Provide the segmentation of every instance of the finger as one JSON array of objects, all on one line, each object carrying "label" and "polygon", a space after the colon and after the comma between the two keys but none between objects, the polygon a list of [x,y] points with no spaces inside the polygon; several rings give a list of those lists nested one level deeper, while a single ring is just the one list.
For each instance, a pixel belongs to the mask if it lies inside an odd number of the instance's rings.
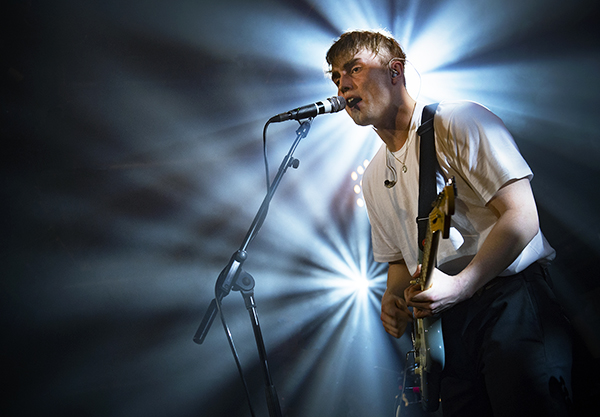
[{"label": "finger", "polygon": [[413,299],[407,303],[410,307],[422,309],[427,309],[427,310],[431,309],[431,302],[429,301],[420,301]]},{"label": "finger", "polygon": [[405,289],[405,293],[404,293],[406,301],[414,297],[414,295],[419,293],[420,291],[421,293],[420,286],[418,285],[411,285]]},{"label": "finger", "polygon": [[384,320],[384,315],[387,322],[396,324],[398,322],[405,322],[412,321],[413,317],[412,318],[412,313],[404,303],[398,306],[399,307],[389,311],[382,312],[381,319]]},{"label": "finger", "polygon": [[422,267],[422,266],[423,265],[419,264],[416,269],[415,273],[411,276],[414,278],[418,278],[421,273]]},{"label": "finger", "polygon": [[401,320],[405,320],[412,321],[412,316],[413,318],[412,312],[403,300],[402,305],[398,305],[398,310],[396,311],[397,317],[397,318]]},{"label": "finger", "polygon": [[381,309],[381,315],[384,316],[388,317],[391,319],[396,317],[403,312],[404,312],[404,310],[399,308],[394,305],[390,305]]},{"label": "finger", "polygon": [[386,321],[382,321],[383,326],[386,332],[395,337],[399,337],[399,327],[396,322],[395,320],[384,320]]},{"label": "finger", "polygon": [[411,297],[410,301],[413,303],[426,303],[432,301],[426,296],[428,295],[422,295],[422,293],[418,293]]},{"label": "finger", "polygon": [[413,321],[413,315],[411,311],[407,309],[406,311],[402,311],[397,317],[396,315],[396,320],[404,323]]},{"label": "finger", "polygon": [[387,313],[391,315],[396,309],[396,301],[391,299],[381,303],[381,311]]},{"label": "finger", "polygon": [[399,298],[395,300],[395,307],[403,311],[408,311],[408,308],[404,299]]},{"label": "finger", "polygon": [[402,335],[400,335],[398,330],[393,328],[387,328],[384,326],[385,331],[392,336],[396,338],[398,338]]},{"label": "finger", "polygon": [[399,326],[384,326],[385,331],[389,334],[396,338],[400,338],[404,333],[406,329],[406,324],[403,324]]},{"label": "finger", "polygon": [[416,318],[422,318],[429,317],[433,315],[431,311],[426,309],[419,309],[415,308],[414,310],[414,314]]},{"label": "finger", "polygon": [[413,293],[410,298],[411,303],[412,302],[421,303],[431,303],[433,300],[429,291],[419,291],[414,293]]},{"label": "finger", "polygon": [[393,324],[394,320],[394,315],[389,313],[386,311],[382,311],[381,314],[381,321],[385,324]]},{"label": "finger", "polygon": [[382,324],[386,332],[393,336],[397,338],[401,336],[404,332],[407,326],[408,322],[412,322],[412,315],[409,316],[405,315],[400,315],[395,317],[383,314],[382,313],[381,318]]},{"label": "finger", "polygon": [[412,320],[412,315],[410,312],[398,311],[398,310],[393,313],[395,314],[382,313],[380,316],[382,323],[391,327],[398,327],[401,323],[406,322]]}]

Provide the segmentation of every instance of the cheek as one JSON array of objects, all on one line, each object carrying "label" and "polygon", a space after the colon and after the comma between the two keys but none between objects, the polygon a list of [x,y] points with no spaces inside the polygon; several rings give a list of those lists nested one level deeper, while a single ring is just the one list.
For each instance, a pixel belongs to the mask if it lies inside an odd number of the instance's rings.
[{"label": "cheek", "polygon": [[372,86],[370,90],[370,94],[372,102],[382,105],[386,105],[390,103],[391,97],[390,90],[383,88],[378,84]]},{"label": "cheek", "polygon": [[374,98],[378,97],[382,94],[383,90],[382,85],[381,87],[380,83],[375,80],[368,80],[368,81],[362,84],[362,88],[363,92],[369,95]]}]

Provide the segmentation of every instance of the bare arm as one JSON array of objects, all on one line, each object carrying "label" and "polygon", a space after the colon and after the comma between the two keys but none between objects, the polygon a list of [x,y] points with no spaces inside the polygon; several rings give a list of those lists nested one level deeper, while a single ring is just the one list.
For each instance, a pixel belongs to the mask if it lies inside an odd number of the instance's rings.
[{"label": "bare arm", "polygon": [[469,298],[480,288],[507,268],[518,256],[539,230],[538,214],[530,184],[528,179],[521,179],[505,184],[489,202],[488,206],[497,216],[498,220],[483,243],[479,251],[466,268],[455,276],[448,276],[436,269],[433,274],[432,279],[433,286],[429,290],[422,292],[413,286],[407,288],[405,295],[408,305],[419,308],[418,317],[436,314],[449,308],[459,302]]},{"label": "bare arm", "polygon": [[381,315],[381,319],[385,330],[391,335],[398,338],[404,333],[407,325],[412,319],[412,315],[406,304],[404,297],[404,291],[410,284],[412,278],[404,261],[398,261],[396,262],[390,262],[388,271],[387,286],[386,290],[382,298]]}]

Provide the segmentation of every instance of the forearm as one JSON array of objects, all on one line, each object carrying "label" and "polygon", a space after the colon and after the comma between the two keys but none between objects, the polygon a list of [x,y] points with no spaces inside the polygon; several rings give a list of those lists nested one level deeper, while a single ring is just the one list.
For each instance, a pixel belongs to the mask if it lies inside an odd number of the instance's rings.
[{"label": "forearm", "polygon": [[525,190],[519,194],[521,199],[517,205],[501,206],[495,200],[490,208],[498,212],[499,218],[497,222],[490,232],[480,249],[469,265],[458,275],[465,286],[465,292],[470,296],[476,291],[511,265],[527,245],[539,231],[539,224],[536,206],[530,189],[528,180],[522,180],[511,185],[511,186]]},{"label": "forearm", "polygon": [[382,298],[381,311],[381,318],[384,329],[391,335],[397,338],[402,336],[409,322],[412,321],[412,314],[408,308],[404,296],[404,289],[410,285],[411,276],[404,262],[393,262],[389,263],[387,288]]},{"label": "forearm", "polygon": [[397,262],[390,262],[389,265],[387,277],[387,291],[396,295],[404,299],[404,291],[410,284],[412,277],[404,261],[399,261]]}]

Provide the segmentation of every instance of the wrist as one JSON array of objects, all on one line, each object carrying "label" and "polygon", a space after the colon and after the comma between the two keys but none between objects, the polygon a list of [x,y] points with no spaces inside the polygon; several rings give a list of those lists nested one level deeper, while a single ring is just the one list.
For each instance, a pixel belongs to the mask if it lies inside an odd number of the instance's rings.
[{"label": "wrist", "polygon": [[391,287],[393,288],[387,287],[383,295],[382,299],[395,299],[399,298],[405,301],[404,291],[402,289],[401,291],[397,288]]},{"label": "wrist", "polygon": [[461,299],[468,299],[472,297],[476,292],[483,284],[479,284],[479,281],[475,275],[469,274],[469,271],[463,270],[462,272],[455,276],[455,278],[458,278],[458,282],[459,290],[462,295]]}]

